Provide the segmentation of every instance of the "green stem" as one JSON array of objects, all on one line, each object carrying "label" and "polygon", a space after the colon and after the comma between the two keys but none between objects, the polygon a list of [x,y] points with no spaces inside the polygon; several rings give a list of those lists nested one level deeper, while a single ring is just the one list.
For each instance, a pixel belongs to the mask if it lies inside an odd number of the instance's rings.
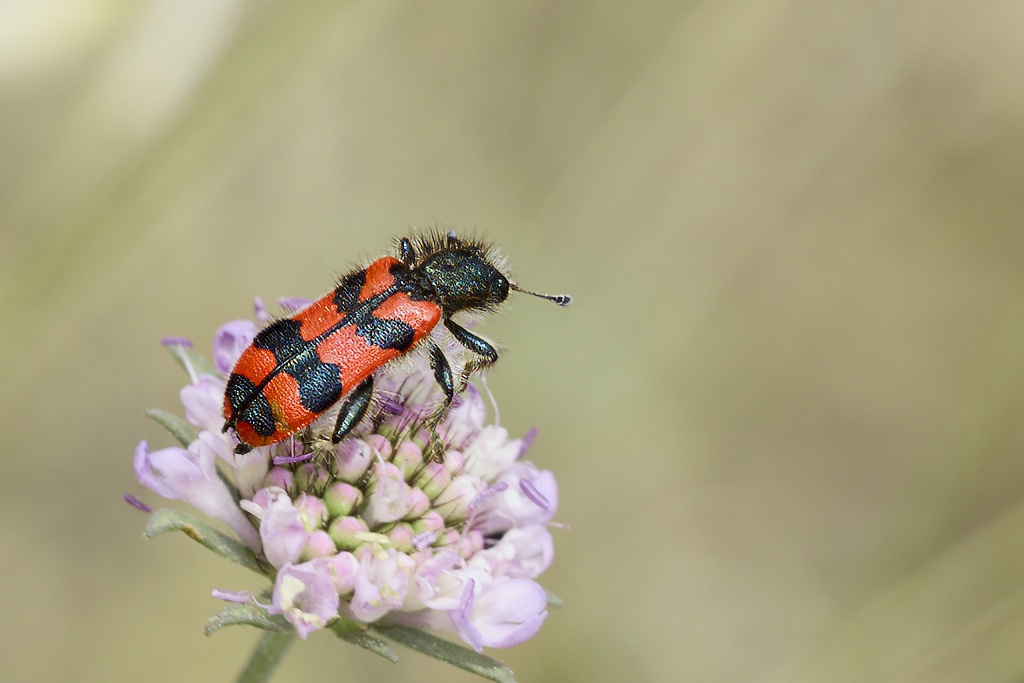
[{"label": "green stem", "polygon": [[281,632],[274,632],[268,631],[261,637],[246,666],[237,679],[238,683],[264,683],[268,681],[294,641],[296,635],[295,631]]}]

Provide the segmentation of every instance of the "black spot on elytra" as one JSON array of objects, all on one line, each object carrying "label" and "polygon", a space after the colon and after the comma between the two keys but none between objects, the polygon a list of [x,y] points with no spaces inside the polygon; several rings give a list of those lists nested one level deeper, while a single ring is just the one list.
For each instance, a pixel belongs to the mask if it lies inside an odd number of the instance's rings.
[{"label": "black spot on elytra", "polygon": [[315,353],[310,352],[296,358],[293,363],[285,367],[284,371],[296,380],[302,406],[312,413],[320,413],[325,411],[338,401],[343,392],[340,369],[337,365],[322,362]]},{"label": "black spot on elytra", "polygon": [[256,335],[253,342],[254,347],[267,350],[272,352],[278,364],[302,352],[309,346],[309,342],[303,339],[300,334],[301,323],[292,318],[277,320]]},{"label": "black spot on elytra", "polygon": [[414,331],[411,326],[400,320],[377,318],[368,313],[355,324],[357,334],[365,339],[370,344],[383,349],[394,349],[405,352],[411,345],[414,337]]},{"label": "black spot on elytra", "polygon": [[338,312],[343,315],[356,309],[359,304],[359,296],[365,284],[366,278],[366,274],[365,269],[348,274],[343,278],[334,292],[333,302]]},{"label": "black spot on elytra", "polygon": [[257,392],[256,387],[248,378],[237,374],[231,374],[227,383],[226,394],[232,409],[230,425],[239,422],[248,423],[260,436],[269,436],[275,432],[275,420],[269,404],[262,392]]}]

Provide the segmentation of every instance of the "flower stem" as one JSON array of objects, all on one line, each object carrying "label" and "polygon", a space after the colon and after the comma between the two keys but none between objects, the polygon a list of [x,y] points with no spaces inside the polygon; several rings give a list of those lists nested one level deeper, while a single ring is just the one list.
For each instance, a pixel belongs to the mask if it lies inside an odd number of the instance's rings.
[{"label": "flower stem", "polygon": [[294,631],[284,632],[276,632],[268,631],[260,639],[244,669],[240,674],[237,680],[238,683],[264,683],[268,681],[294,641],[296,635]]}]

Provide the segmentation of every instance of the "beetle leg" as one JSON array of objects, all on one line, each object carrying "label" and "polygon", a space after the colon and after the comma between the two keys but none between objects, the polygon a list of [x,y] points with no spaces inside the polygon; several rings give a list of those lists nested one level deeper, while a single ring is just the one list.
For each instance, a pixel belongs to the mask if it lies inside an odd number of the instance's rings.
[{"label": "beetle leg", "polygon": [[458,342],[471,351],[482,357],[480,367],[485,367],[495,363],[498,359],[498,354],[492,345],[480,337],[470,332],[453,321],[449,318],[445,318],[444,323],[446,327],[452,334]]},{"label": "beetle leg", "polygon": [[364,415],[369,405],[373,390],[373,380],[372,375],[356,387],[345,401],[340,410],[332,436],[332,442],[337,444],[357,425]]},{"label": "beetle leg", "polygon": [[470,332],[453,321],[449,318],[444,318],[444,324],[458,342],[478,356],[478,358],[467,363],[463,369],[460,380],[459,391],[464,389],[471,375],[478,370],[485,368],[495,363],[498,359],[498,354],[492,345],[480,337]]},{"label": "beetle leg", "polygon": [[430,355],[430,364],[434,374],[435,379],[442,389],[445,395],[445,405],[451,404],[454,397],[454,387],[452,371],[449,362],[439,347],[435,343],[431,342]]},{"label": "beetle leg", "polygon": [[426,450],[432,460],[439,462],[443,461],[443,452],[437,437],[436,428],[448,413],[454,399],[455,390],[451,366],[438,345],[431,340],[430,345],[430,363],[435,379],[445,394],[445,398],[441,405],[427,421],[425,425],[430,432],[430,438]]}]

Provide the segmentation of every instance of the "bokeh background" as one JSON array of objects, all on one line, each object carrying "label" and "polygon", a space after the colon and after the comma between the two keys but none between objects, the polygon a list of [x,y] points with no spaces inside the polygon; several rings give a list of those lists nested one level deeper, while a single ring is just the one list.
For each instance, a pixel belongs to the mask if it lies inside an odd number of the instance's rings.
[{"label": "bokeh background", "polygon": [[[250,316],[252,296],[319,295],[343,272],[415,227],[455,227],[485,234],[508,251],[522,285],[577,296],[567,311],[523,296],[481,329],[507,350],[488,378],[510,432],[540,428],[530,459],[557,472],[562,493],[556,562],[542,582],[566,601],[531,643],[495,655],[511,664],[521,681],[910,682],[1024,681],[1024,8],[1016,1],[473,2],[264,0],[1,0],[0,25],[0,412],[4,418],[0,667],[9,681],[225,681],[235,676],[259,634],[239,628],[204,637],[204,620],[219,608],[210,588],[262,589],[257,579],[179,536],[140,541],[145,516],[123,504],[123,491],[144,495],[130,471],[139,438],[163,447],[172,441],[142,415],[146,407],[177,409],[183,374],[158,343],[167,334],[190,337],[204,350],[221,321]],[[397,667],[321,633],[291,651],[275,681],[472,681],[474,677],[405,650]]]}]

